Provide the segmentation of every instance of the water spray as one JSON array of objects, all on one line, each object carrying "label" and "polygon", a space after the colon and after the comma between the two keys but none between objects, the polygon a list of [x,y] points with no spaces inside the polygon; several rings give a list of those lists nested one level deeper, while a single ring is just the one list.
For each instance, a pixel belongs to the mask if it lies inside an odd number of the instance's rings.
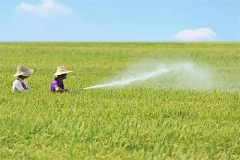
[{"label": "water spray", "polygon": [[149,79],[154,78],[154,77],[163,75],[172,71],[175,71],[183,69],[186,70],[194,66],[190,63],[184,63],[175,66],[171,66],[169,67],[161,65],[157,66],[154,70],[147,72],[142,73],[139,75],[137,75],[129,76],[120,80],[115,81],[105,84],[94,85],[94,86],[83,88],[84,89],[90,89],[103,88],[110,87],[123,86],[136,82],[141,81],[145,81]]}]

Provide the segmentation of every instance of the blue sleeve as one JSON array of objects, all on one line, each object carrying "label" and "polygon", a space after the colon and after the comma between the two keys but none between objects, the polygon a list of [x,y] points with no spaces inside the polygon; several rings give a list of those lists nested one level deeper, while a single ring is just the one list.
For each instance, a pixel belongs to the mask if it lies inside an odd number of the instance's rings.
[{"label": "blue sleeve", "polygon": [[55,90],[56,90],[57,87],[59,87],[57,82],[55,81],[53,81],[51,85],[51,88]]}]

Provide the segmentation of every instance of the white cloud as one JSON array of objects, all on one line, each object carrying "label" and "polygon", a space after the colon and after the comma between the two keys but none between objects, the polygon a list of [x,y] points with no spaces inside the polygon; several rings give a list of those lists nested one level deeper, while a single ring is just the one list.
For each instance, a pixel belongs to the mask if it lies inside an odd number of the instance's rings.
[{"label": "white cloud", "polygon": [[200,29],[192,30],[185,30],[181,31],[178,33],[174,35],[175,39],[179,41],[199,41],[210,40],[216,36],[216,34],[212,29],[208,28],[198,28]]},{"label": "white cloud", "polygon": [[73,13],[73,9],[72,8],[60,3],[58,3],[53,0],[41,0],[41,3],[36,5],[31,4],[24,2],[21,3],[14,8],[14,11],[18,13],[21,13],[34,14],[40,17],[50,18],[54,18],[59,16],[66,15]]}]

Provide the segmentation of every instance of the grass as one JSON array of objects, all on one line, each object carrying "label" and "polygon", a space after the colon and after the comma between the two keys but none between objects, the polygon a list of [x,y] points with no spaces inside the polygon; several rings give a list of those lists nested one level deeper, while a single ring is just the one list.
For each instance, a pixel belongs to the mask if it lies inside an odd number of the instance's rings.
[{"label": "grass", "polygon": [[[239,88],[240,82],[239,43],[0,43],[0,82],[1,86],[0,101],[0,159],[240,159],[240,132],[239,125],[240,119],[239,92],[225,92],[161,89],[152,89],[141,86],[136,87],[132,86],[119,89],[108,90],[104,89],[82,90],[82,88],[94,85],[105,80],[110,76],[117,75],[120,71],[124,71],[131,63],[144,58],[149,58],[161,60],[165,58],[173,60],[180,59],[189,59],[195,63],[211,65],[220,74],[224,76],[224,80],[229,81]],[[31,88],[31,92],[26,94],[12,94],[11,88],[17,64],[24,64],[36,71],[27,81]],[[68,69],[74,71],[68,75],[65,85],[67,89],[80,89],[68,94],[55,94],[49,93],[49,86],[57,67],[63,65]]]}]

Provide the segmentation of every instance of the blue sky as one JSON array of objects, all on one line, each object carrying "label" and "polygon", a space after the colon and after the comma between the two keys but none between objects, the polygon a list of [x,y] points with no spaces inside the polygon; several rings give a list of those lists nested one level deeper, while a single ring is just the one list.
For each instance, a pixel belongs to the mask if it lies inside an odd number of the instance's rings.
[{"label": "blue sky", "polygon": [[0,41],[240,41],[240,0],[53,0],[0,0]]}]

